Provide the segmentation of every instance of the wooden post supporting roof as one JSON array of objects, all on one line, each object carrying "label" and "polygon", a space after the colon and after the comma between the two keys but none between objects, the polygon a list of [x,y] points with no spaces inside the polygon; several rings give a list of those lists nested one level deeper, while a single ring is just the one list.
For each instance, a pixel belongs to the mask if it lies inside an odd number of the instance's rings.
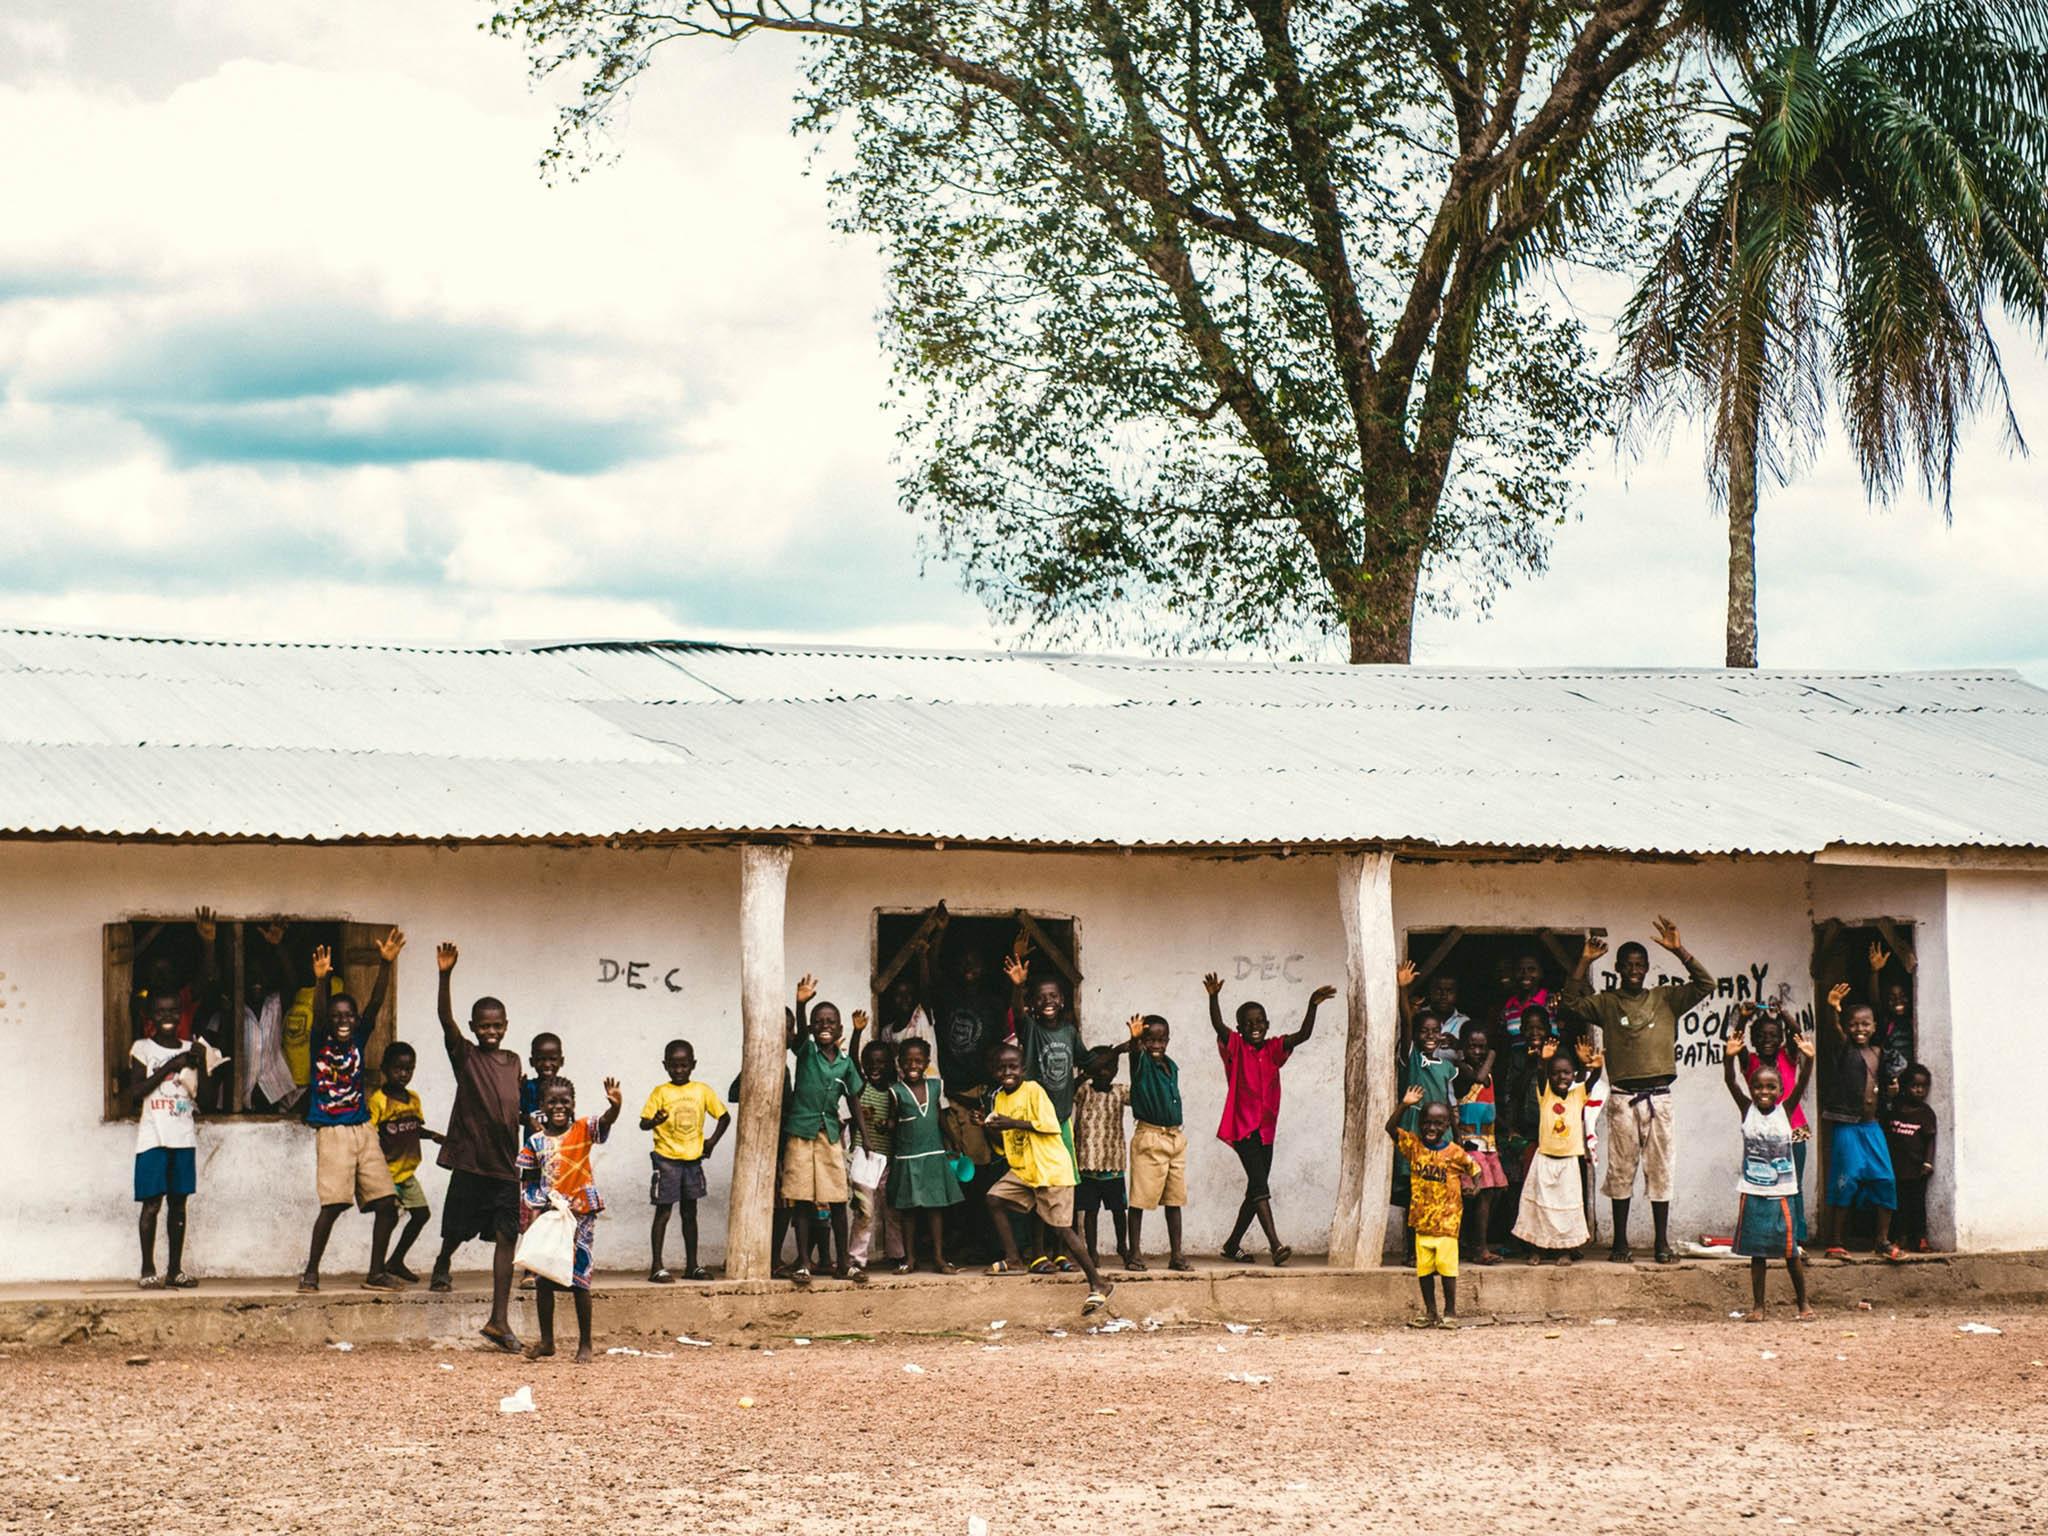
[{"label": "wooden post supporting roof", "polygon": [[740,955],[743,1052],[732,1181],[728,1214],[726,1273],[735,1279],[766,1279],[770,1275],[772,1215],[786,1057],[784,929],[787,883],[792,851],[787,846],[750,844],[741,848]]},{"label": "wooden post supporting roof", "polygon": [[1396,966],[1398,960],[1391,891],[1392,854],[1382,852],[1344,854],[1338,861],[1338,896],[1345,937],[1348,1025],[1345,1049],[1344,1104],[1336,1200],[1332,1221],[1329,1262],[1333,1267],[1366,1268],[1379,1265],[1385,1240],[1393,1147],[1383,1128],[1398,1098]]}]

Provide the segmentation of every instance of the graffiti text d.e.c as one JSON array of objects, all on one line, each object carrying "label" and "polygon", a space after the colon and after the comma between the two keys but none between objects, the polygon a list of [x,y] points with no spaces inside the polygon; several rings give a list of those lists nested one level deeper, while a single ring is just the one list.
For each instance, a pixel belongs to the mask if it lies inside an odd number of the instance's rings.
[{"label": "graffiti text d.e.c", "polygon": [[655,962],[598,957],[597,984],[601,986],[622,986],[628,990],[645,991],[654,985],[672,993],[680,993],[683,989],[680,977],[681,966],[672,966],[661,972]]}]

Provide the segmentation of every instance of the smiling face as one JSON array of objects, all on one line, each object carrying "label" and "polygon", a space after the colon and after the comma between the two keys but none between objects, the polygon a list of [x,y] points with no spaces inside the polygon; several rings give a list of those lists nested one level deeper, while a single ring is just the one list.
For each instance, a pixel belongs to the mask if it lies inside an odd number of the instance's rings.
[{"label": "smiling face", "polygon": [[1004,1092],[1011,1092],[1018,1088],[1023,1079],[1022,1056],[1015,1046],[1005,1045],[998,1050],[993,1059],[993,1070],[998,1085]]},{"label": "smiling face", "polygon": [[1636,992],[1642,991],[1649,968],[1648,952],[1641,943],[1629,942],[1622,945],[1616,955],[1616,970],[1623,991]]},{"label": "smiling face", "polygon": [[1766,1013],[1756,1017],[1751,1026],[1751,1036],[1755,1053],[1768,1057],[1774,1057],[1781,1051],[1785,1043],[1783,1022],[1776,1015]]},{"label": "smiling face", "polygon": [[402,1096],[407,1090],[416,1070],[417,1064],[416,1054],[411,1048],[395,1046],[385,1052],[382,1063],[382,1070],[386,1092],[394,1096]]},{"label": "smiling face", "polygon": [[1467,1029],[1460,1042],[1462,1059],[1467,1066],[1476,1072],[1484,1063],[1490,1047],[1485,1032],[1475,1025]]},{"label": "smiling face", "polygon": [[664,1054],[664,1068],[672,1084],[679,1085],[687,1083],[694,1074],[696,1065],[694,1050],[688,1043],[678,1042],[669,1048]]},{"label": "smiling face", "polygon": [[1575,1062],[1567,1055],[1561,1052],[1550,1059],[1548,1073],[1553,1092],[1561,1096],[1569,1092],[1574,1083],[1576,1075]]},{"label": "smiling face", "polygon": [[882,1016],[893,1023],[908,1021],[916,1009],[917,1003],[916,987],[907,976],[899,975],[883,996],[881,1007]]},{"label": "smiling face", "polygon": [[1516,959],[1514,969],[1514,981],[1521,995],[1526,996],[1540,989],[1542,980],[1542,969],[1540,963],[1534,955],[1525,953]]},{"label": "smiling face", "polygon": [[1247,1002],[1240,1005],[1236,1012],[1237,1027],[1241,1036],[1249,1045],[1258,1046],[1265,1040],[1269,1027],[1267,1015],[1262,1005],[1256,1002]]},{"label": "smiling face", "polygon": [[1552,1037],[1552,1029],[1548,1010],[1539,1007],[1525,1009],[1521,1017],[1521,1036],[1525,1043],[1532,1051],[1539,1050],[1542,1043]]},{"label": "smiling face", "polygon": [[1422,1012],[1415,1017],[1413,1025],[1416,1047],[1426,1055],[1434,1055],[1439,1048],[1442,1034],[1441,1022],[1432,1013]]},{"label": "smiling face", "polygon": [[1430,981],[1428,992],[1428,1005],[1442,1017],[1448,1017],[1457,1010],[1458,982],[1456,976],[1440,973]]},{"label": "smiling face", "polygon": [[1156,1061],[1161,1060],[1166,1056],[1170,1041],[1170,1027],[1165,1019],[1150,1019],[1146,1024],[1140,1047],[1148,1057]]},{"label": "smiling face", "polygon": [[1434,1146],[1442,1143],[1448,1136],[1451,1124],[1451,1115],[1448,1105],[1433,1102],[1423,1106],[1419,1117],[1418,1132],[1425,1143]]},{"label": "smiling face", "polygon": [[1065,1011],[1065,995],[1063,987],[1055,978],[1045,978],[1034,983],[1027,995],[1027,1010],[1036,1021],[1043,1025],[1052,1025],[1059,1021]]},{"label": "smiling face", "polygon": [[537,1036],[530,1046],[529,1062],[533,1076],[538,1079],[560,1075],[564,1064],[564,1051],[559,1039],[551,1035]]},{"label": "smiling face", "polygon": [[488,1051],[497,1049],[501,1044],[507,1031],[508,1019],[502,1004],[480,1003],[473,1007],[470,1023],[472,1033],[479,1046]]},{"label": "smiling face", "polygon": [[862,1048],[859,1065],[863,1080],[873,1086],[882,1087],[889,1081],[892,1067],[892,1054],[888,1045],[880,1041],[870,1041]]},{"label": "smiling face", "polygon": [[543,1125],[548,1134],[559,1135],[567,1130],[575,1118],[575,1089],[566,1079],[554,1079],[549,1082],[542,1092],[539,1109]]},{"label": "smiling face", "polygon": [[813,1031],[818,1047],[829,1056],[837,1051],[843,1032],[842,1020],[836,1005],[829,1003],[821,1003],[814,1008],[811,1015]]},{"label": "smiling face", "polygon": [[1850,1041],[1859,1048],[1868,1046],[1875,1035],[1876,1025],[1874,1013],[1869,1004],[1856,1004],[1851,1009],[1844,1026],[1845,1032]]},{"label": "smiling face", "polygon": [[1750,1087],[1752,1099],[1759,1111],[1768,1114],[1774,1109],[1782,1097],[1783,1089],[1782,1081],[1775,1067],[1765,1066],[1759,1068],[1751,1078]]},{"label": "smiling face", "polygon": [[181,1012],[176,995],[168,993],[157,993],[150,996],[148,1010],[148,1034],[160,1044],[173,1045],[177,1043]]},{"label": "smiling face", "polygon": [[900,1070],[905,1081],[913,1085],[922,1082],[929,1068],[929,1048],[925,1041],[915,1038],[905,1042],[900,1055]]},{"label": "smiling face", "polygon": [[1897,1019],[1907,1018],[1910,1012],[1910,998],[1905,987],[1901,984],[1895,982],[1888,985],[1885,992],[1885,1007],[1888,1015]]},{"label": "smiling face", "polygon": [[348,1044],[356,1037],[358,1018],[355,1001],[345,994],[337,994],[332,997],[329,1004],[329,1035],[337,1043]]}]

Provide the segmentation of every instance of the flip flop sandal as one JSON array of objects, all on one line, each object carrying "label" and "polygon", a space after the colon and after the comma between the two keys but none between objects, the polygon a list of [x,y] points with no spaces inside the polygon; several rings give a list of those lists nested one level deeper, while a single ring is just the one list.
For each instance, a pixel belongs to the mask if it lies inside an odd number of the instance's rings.
[{"label": "flip flop sandal", "polygon": [[1283,1244],[1274,1250],[1271,1256],[1273,1266],[1277,1268],[1285,1265],[1291,1257],[1293,1252],[1290,1246]]},{"label": "flip flop sandal", "polygon": [[942,1274],[951,1275],[959,1273],[959,1266],[948,1262],[943,1262],[938,1265],[938,1272]]},{"label": "flip flop sandal", "polygon": [[988,1266],[987,1273],[991,1276],[1013,1276],[1021,1272],[1003,1260],[996,1260]]},{"label": "flip flop sandal", "polygon": [[138,1282],[138,1288],[144,1290],[164,1289],[165,1283],[162,1277],[156,1273],[140,1276]]},{"label": "flip flop sandal", "polygon": [[1439,1326],[1439,1320],[1426,1317],[1411,1318],[1406,1324],[1407,1328],[1420,1330],[1433,1329]]},{"label": "flip flop sandal", "polygon": [[1053,1267],[1057,1273],[1068,1274],[1077,1272],[1078,1266],[1070,1259],[1063,1256],[1054,1260]]},{"label": "flip flop sandal", "polygon": [[1457,1331],[1461,1326],[1455,1318],[1445,1316],[1439,1318],[1435,1326],[1441,1330]]},{"label": "flip flop sandal", "polygon": [[1824,1249],[1824,1257],[1828,1259],[1846,1261],[1849,1257],[1847,1250],[1838,1246]]},{"label": "flip flop sandal", "polygon": [[432,1293],[447,1293],[452,1291],[452,1279],[446,1274],[434,1274],[430,1280],[428,1289]]},{"label": "flip flop sandal", "polygon": [[807,1287],[813,1278],[811,1270],[807,1267],[799,1267],[790,1271],[789,1278],[792,1283],[799,1287]]},{"label": "flip flop sandal", "polygon": [[1881,1252],[1882,1257],[1890,1262],[1897,1263],[1903,1262],[1905,1256],[1903,1250],[1894,1242],[1886,1246]]},{"label": "flip flop sandal", "polygon": [[520,1354],[523,1348],[520,1340],[514,1335],[508,1332],[503,1334],[498,1333],[487,1327],[478,1330],[479,1334],[496,1349],[507,1354]]},{"label": "flip flop sandal", "polygon": [[165,1283],[167,1287],[177,1289],[192,1289],[198,1287],[199,1281],[181,1271],[167,1278]]},{"label": "flip flop sandal", "polygon": [[704,1281],[712,1278],[710,1271],[702,1266],[693,1266],[685,1271],[684,1278],[693,1281]]},{"label": "flip flop sandal", "polygon": [[647,1278],[650,1283],[661,1284],[671,1284],[675,1282],[675,1276],[665,1268],[649,1272]]},{"label": "flip flop sandal", "polygon": [[301,1294],[311,1294],[319,1292],[320,1286],[317,1279],[302,1278],[297,1282],[297,1291]]},{"label": "flip flop sandal", "polygon": [[1028,1273],[1036,1275],[1050,1273],[1054,1271],[1054,1261],[1048,1256],[1041,1256],[1030,1261],[1026,1268]]},{"label": "flip flop sandal", "polygon": [[1194,1267],[1191,1263],[1183,1259],[1168,1262],[1168,1270],[1176,1272],[1192,1272]]},{"label": "flip flop sandal", "polygon": [[1102,1290],[1092,1291],[1084,1302],[1082,1310],[1084,1315],[1091,1314],[1102,1309],[1108,1305],[1108,1296],[1110,1288],[1106,1287]]}]

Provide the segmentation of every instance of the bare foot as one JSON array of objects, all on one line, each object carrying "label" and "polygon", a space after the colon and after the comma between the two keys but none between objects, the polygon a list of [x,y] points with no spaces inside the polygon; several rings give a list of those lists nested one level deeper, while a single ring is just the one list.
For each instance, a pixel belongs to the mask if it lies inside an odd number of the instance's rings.
[{"label": "bare foot", "polygon": [[1148,1267],[1142,1259],[1128,1258],[1122,1261],[1124,1269],[1133,1272],[1142,1273],[1148,1271]]},{"label": "bare foot", "polygon": [[591,1345],[587,1342],[582,1342],[574,1358],[576,1364],[583,1365],[591,1363],[593,1355]]},{"label": "bare foot", "polygon": [[538,1341],[524,1349],[524,1358],[531,1361],[551,1357],[556,1353],[554,1345],[550,1342]]},{"label": "bare foot", "polygon": [[1752,1324],[1760,1324],[1766,1321],[1766,1316],[1764,1310],[1760,1308],[1744,1314],[1742,1321]]},{"label": "bare foot", "polygon": [[1817,1320],[1817,1314],[1809,1307],[1803,1307],[1796,1315],[1796,1320],[1802,1323],[1809,1323]]}]

